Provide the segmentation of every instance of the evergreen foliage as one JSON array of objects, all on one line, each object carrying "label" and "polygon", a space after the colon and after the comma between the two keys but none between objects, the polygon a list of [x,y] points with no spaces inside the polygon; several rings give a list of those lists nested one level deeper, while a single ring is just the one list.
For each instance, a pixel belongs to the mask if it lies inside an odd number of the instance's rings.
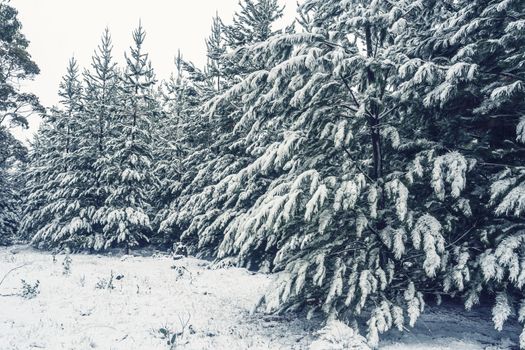
[{"label": "evergreen foliage", "polygon": [[27,160],[26,158],[27,150],[20,142],[13,137],[5,127],[0,126],[0,227],[0,245],[10,244],[14,238],[15,239],[18,233],[20,217],[21,215],[20,194],[23,184],[20,180],[22,175],[21,170]]}]

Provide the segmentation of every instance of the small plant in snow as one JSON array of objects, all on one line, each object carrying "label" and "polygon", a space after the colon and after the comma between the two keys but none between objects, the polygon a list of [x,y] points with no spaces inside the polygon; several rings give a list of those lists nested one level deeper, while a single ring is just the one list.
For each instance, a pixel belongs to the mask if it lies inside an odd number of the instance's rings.
[{"label": "small plant in snow", "polygon": [[16,261],[16,255],[12,254],[10,255],[6,255],[3,260],[8,263],[15,263]]},{"label": "small plant in snow", "polygon": [[160,334],[160,338],[166,340],[167,345],[168,345],[170,350],[175,348],[177,343],[178,337],[183,335],[182,334],[181,332],[175,332],[172,330],[167,326],[164,326],[158,329],[158,333]]},{"label": "small plant in snow", "polygon": [[53,265],[54,264],[57,262],[57,257],[58,251],[56,248],[51,251]]},{"label": "small plant in snow", "polygon": [[176,331],[169,327],[170,326],[165,325],[159,328],[158,331],[160,338],[166,340],[170,350],[175,349],[177,345],[182,345],[181,341],[182,342],[186,334],[194,334],[195,332],[192,326],[189,322],[192,314],[188,313],[188,317],[184,320],[179,314],[178,316],[180,324],[180,330]]},{"label": "small plant in snow", "polygon": [[63,267],[63,275],[68,276],[71,274],[71,266],[72,260],[69,254],[66,254],[66,255],[62,263]]},{"label": "small plant in snow", "polygon": [[79,282],[81,287],[84,287],[85,285],[86,279],[85,275],[82,275],[80,278]]},{"label": "small plant in snow", "polygon": [[100,278],[97,282],[95,286],[96,289],[113,289],[115,288],[113,283],[114,277],[113,271],[111,271],[109,279],[104,278]]},{"label": "small plant in snow", "polygon": [[190,279],[190,282],[194,281],[193,280],[192,274],[187,268],[183,266],[174,265],[171,267],[175,272],[176,276],[176,280],[178,280],[186,276]]},{"label": "small plant in snow", "polygon": [[188,254],[187,247],[183,244],[181,242],[177,242],[173,244],[173,249],[172,258],[175,260],[181,259],[188,256]]},{"label": "small plant in snow", "polygon": [[21,289],[20,296],[26,299],[32,299],[36,297],[40,292],[39,287],[39,280],[38,280],[33,284],[29,283],[22,279],[21,281],[22,285]]}]

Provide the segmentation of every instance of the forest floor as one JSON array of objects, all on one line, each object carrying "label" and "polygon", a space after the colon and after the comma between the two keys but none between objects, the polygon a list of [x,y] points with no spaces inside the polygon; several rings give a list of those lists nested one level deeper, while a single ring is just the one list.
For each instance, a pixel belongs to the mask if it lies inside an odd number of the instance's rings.
[{"label": "forest floor", "polygon": [[[208,262],[191,258],[176,260],[160,253],[149,256],[130,256],[72,255],[68,268],[64,266],[65,256],[36,251],[26,246],[0,247],[0,281],[9,272],[0,286],[0,350],[50,349],[54,350],[71,349],[75,350],[92,349],[116,350],[209,349],[312,349],[321,323],[316,320],[307,321],[301,318],[274,317],[249,312],[273,277],[237,268],[210,269]],[[483,349],[487,350],[515,349],[520,330],[516,324],[507,325],[500,334],[493,329],[488,309],[479,308],[468,313],[455,306],[429,306],[414,328],[402,333],[391,332],[380,344],[381,349],[397,350],[406,349]],[[340,348],[335,346],[322,349]]]}]

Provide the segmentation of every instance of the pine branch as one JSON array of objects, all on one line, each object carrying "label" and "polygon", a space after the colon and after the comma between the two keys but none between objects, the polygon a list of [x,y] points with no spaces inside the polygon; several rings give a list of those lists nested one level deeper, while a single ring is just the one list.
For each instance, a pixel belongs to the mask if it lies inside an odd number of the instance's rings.
[{"label": "pine branch", "polygon": [[375,183],[375,181],[366,173],[363,170],[358,164],[346,147],[342,146],[342,147],[345,152],[353,162],[356,167],[371,183]]},{"label": "pine branch", "polygon": [[[358,101],[353,91],[346,80],[346,79],[341,76],[340,77],[344,84],[346,88],[349,92],[354,102],[354,103],[358,109],[362,106],[361,105]],[[366,107],[365,108],[365,113],[368,117],[369,120],[375,117],[370,113]]]},{"label": "pine branch", "polygon": [[340,77],[348,91],[349,91],[354,102],[358,109],[359,107],[360,109],[360,104],[354,94],[353,91],[344,77],[340,76]]},{"label": "pine branch", "polygon": [[395,110],[400,106],[398,105],[395,106],[381,113],[378,118],[379,120],[383,118]]},{"label": "pine branch", "polygon": [[524,166],[520,165],[515,165],[499,163],[485,162],[480,162],[477,164],[484,166],[500,167],[517,168],[517,169],[524,168]]},{"label": "pine branch", "polygon": [[452,246],[457,243],[472,231],[477,225],[479,221],[476,221],[472,226],[459,237],[455,240],[447,245],[445,248],[451,247]]}]

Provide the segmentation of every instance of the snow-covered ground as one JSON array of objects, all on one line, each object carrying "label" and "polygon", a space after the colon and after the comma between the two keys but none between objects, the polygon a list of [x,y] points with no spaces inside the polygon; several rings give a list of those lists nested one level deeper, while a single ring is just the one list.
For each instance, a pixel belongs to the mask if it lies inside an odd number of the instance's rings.
[{"label": "snow-covered ground", "polygon": [[[21,293],[22,279],[30,286],[39,281],[39,293],[33,297],[0,296],[0,350],[32,349],[72,350],[93,349],[141,349],[309,349],[316,337],[320,322],[291,317],[287,318],[250,314],[250,310],[271,281],[271,277],[235,268],[209,269],[206,261],[189,258],[174,261],[169,257],[161,255],[152,257],[126,256],[71,255],[69,274],[64,274],[64,255],[53,256],[48,253],[39,252],[23,246],[0,248],[0,280],[12,268],[23,266],[11,272],[0,286],[0,294],[4,295]],[[412,349],[513,349],[519,330],[512,326],[499,333],[493,330],[486,312],[459,313],[453,308],[429,308],[429,312],[425,314],[415,328],[402,334],[391,333],[382,343],[381,348],[393,350]],[[173,339],[173,346],[167,343]]]}]

